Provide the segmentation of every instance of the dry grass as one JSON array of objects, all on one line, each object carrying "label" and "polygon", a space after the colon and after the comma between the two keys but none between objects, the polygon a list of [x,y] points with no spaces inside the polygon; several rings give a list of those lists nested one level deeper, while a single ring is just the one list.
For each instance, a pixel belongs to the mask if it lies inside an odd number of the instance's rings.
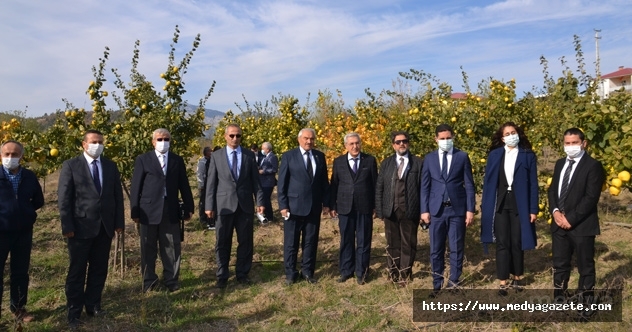
[{"label": "dry grass", "polygon": [[[103,296],[103,305],[110,315],[109,319],[86,319],[85,331],[308,331],[407,331],[411,330],[452,331],[588,331],[632,331],[632,304],[630,287],[632,278],[632,231],[628,228],[610,225],[606,222],[632,223],[629,212],[622,208],[631,203],[628,195],[620,197],[603,197],[602,235],[597,238],[597,287],[609,287],[617,281],[624,285],[624,323],[440,323],[412,323],[412,292],[414,288],[432,288],[430,273],[428,235],[426,231],[419,231],[419,243],[412,284],[405,288],[398,288],[386,279],[384,225],[375,219],[371,268],[367,285],[358,286],[352,279],[343,284],[337,283],[339,235],[336,219],[322,218],[316,276],[320,280],[315,286],[302,282],[285,287],[282,260],[282,224],[277,222],[264,227],[255,227],[255,262],[250,276],[256,284],[248,287],[239,285],[231,278],[227,289],[221,291],[215,288],[214,233],[202,231],[196,218],[189,223],[183,248],[183,262],[181,276],[182,289],[174,293],[161,292],[141,293],[138,236],[130,220],[126,230],[126,276],[111,271]],[[26,331],[60,331],[66,329],[64,285],[67,263],[67,251],[61,234],[56,205],[56,175],[51,175],[46,182],[47,205],[42,210],[35,230],[31,274],[31,288],[28,308],[38,317],[35,322],[18,326],[11,320],[8,310],[8,277],[5,282],[4,311],[1,321],[11,328],[20,328]],[[467,230],[466,255],[462,280],[467,287],[496,289],[493,245],[486,256],[478,239],[480,228],[476,225]],[[539,248],[526,254],[526,280],[529,288],[549,288],[551,284],[550,236],[545,221],[538,225]],[[570,284],[576,286],[578,275],[574,271]]]}]

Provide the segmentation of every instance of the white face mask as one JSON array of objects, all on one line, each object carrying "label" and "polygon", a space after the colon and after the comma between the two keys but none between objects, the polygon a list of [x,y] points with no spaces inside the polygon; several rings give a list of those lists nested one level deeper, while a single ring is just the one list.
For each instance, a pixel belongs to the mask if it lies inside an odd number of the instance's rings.
[{"label": "white face mask", "polygon": [[266,156],[267,155],[265,151],[263,150],[261,150],[261,154],[264,156]]},{"label": "white face mask", "polygon": [[157,141],[155,147],[156,151],[157,151],[162,154],[167,153],[169,150],[169,141]]},{"label": "white face mask", "polygon": [[6,168],[10,170],[14,170],[18,168],[20,163],[20,158],[3,157],[2,159],[2,163]]},{"label": "white face mask", "polygon": [[570,146],[564,146],[564,150],[568,157],[570,158],[574,158],[578,157],[582,150],[581,145],[572,145]]},{"label": "white face mask", "polygon": [[504,136],[504,141],[506,145],[510,147],[514,147],[517,146],[520,140],[519,139],[519,135],[517,134],[511,134],[513,135]]},{"label": "white face mask", "polygon": [[438,145],[440,150],[448,152],[453,146],[453,140],[451,139],[446,139],[442,140],[438,140]]},{"label": "white face mask", "polygon": [[93,143],[89,143],[86,152],[88,155],[95,159],[99,157],[103,151],[104,147],[104,145],[103,144]]}]

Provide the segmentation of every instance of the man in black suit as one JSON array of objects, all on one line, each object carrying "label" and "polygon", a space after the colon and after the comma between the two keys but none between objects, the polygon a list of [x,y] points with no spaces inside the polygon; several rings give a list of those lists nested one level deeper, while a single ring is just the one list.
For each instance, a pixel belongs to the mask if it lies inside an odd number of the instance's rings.
[{"label": "man in black suit", "polygon": [[330,197],[331,201],[330,208],[330,216],[339,218],[340,238],[340,261],[339,266],[341,275],[337,282],[345,282],[355,274],[359,285],[364,284],[369,266],[370,258],[373,224],[373,216],[375,205],[375,187],[378,177],[376,160],[373,156],[361,152],[361,139],[359,134],[353,132],[345,135],[344,142],[347,153],[340,156],[334,160],[330,188],[331,188]]},{"label": "man in black suit", "polygon": [[30,322],[35,318],[25,308],[27,302],[29,282],[29,270],[33,233],[33,226],[37,217],[36,210],[44,206],[44,199],[41,187],[35,173],[20,166],[20,161],[23,157],[24,151],[22,144],[16,141],[10,140],[3,143],[1,147],[2,166],[0,168],[0,304],[2,299],[5,265],[10,252],[10,309],[17,321]]},{"label": "man in black suit", "polygon": [[259,177],[264,196],[265,217],[268,222],[274,221],[274,216],[271,201],[271,195],[277,183],[276,175],[278,171],[279,162],[277,157],[273,150],[272,144],[269,142],[264,142],[261,146],[261,151],[263,156],[259,165]]},{"label": "man in black suit", "polygon": [[567,157],[557,161],[554,169],[553,180],[548,190],[549,208],[554,220],[551,224],[555,296],[564,296],[570,276],[572,254],[576,253],[579,276],[578,290],[582,291],[594,289],[596,276],[594,259],[595,245],[595,236],[600,234],[600,230],[598,214],[598,203],[605,176],[602,164],[586,153],[587,142],[582,131],[577,128],[569,128],[564,133],[564,147]]},{"label": "man in black suit", "polygon": [[199,210],[199,218],[200,222],[206,230],[215,230],[215,223],[214,219],[208,218],[205,212],[206,187],[207,181],[207,175],[212,151],[211,147],[203,147],[203,157],[198,160],[196,172],[196,177],[198,186],[199,198],[199,202],[198,206]]},{"label": "man in black suit", "polygon": [[325,156],[322,152],[313,149],[317,135],[312,128],[302,128],[298,135],[299,147],[288,151],[283,154],[279,173],[278,186],[278,196],[279,208],[284,219],[284,260],[286,280],[286,284],[290,285],[297,281],[299,275],[296,267],[298,251],[300,243],[303,254],[301,267],[302,277],[310,284],[318,282],[314,277],[321,213],[330,213],[327,205],[329,184]]},{"label": "man in black suit", "polygon": [[120,175],[115,163],[101,155],[104,147],[104,137],[98,130],[88,130],[85,134],[82,143],[84,153],[63,163],[58,186],[58,204],[63,234],[68,240],[69,265],[65,288],[68,312],[68,322],[73,329],[81,324],[80,317],[84,307],[88,316],[103,316],[105,312],[101,306],[101,298],[107,275],[110,249],[114,232],[121,233],[124,228],[124,203]]},{"label": "man in black suit", "polygon": [[387,244],[387,262],[389,270],[389,278],[401,287],[406,286],[408,280],[412,275],[412,266],[415,258],[417,245],[417,234],[420,218],[420,188],[422,165],[422,159],[410,153],[409,148],[410,141],[408,133],[404,131],[396,131],[391,134],[392,144],[395,154],[385,159],[381,165],[376,186],[376,216],[384,221]]},{"label": "man in black suit", "polygon": [[226,288],[229,275],[229,265],[233,234],[236,230],[238,244],[236,265],[235,269],[237,282],[241,284],[251,284],[248,275],[252,265],[253,249],[253,223],[255,206],[252,198],[257,198],[258,212],[263,214],[263,193],[260,186],[256,161],[253,153],[240,147],[242,133],[241,128],[235,124],[231,124],[226,127],[224,137],[228,145],[212,154],[207,175],[206,202],[206,215],[210,218],[216,218],[216,243],[215,247],[217,266],[217,288]]},{"label": "man in black suit", "polygon": [[155,150],[141,155],[136,158],[132,179],[130,200],[131,216],[135,223],[140,223],[141,271],[143,278],[143,291],[153,290],[158,284],[158,277],[155,272],[155,263],[157,256],[157,243],[160,250],[160,254],[163,267],[163,282],[170,292],[177,291],[180,287],[178,282],[181,256],[179,201],[179,195],[184,203],[185,220],[190,220],[194,210],[194,202],[186,171],[185,163],[182,157],[169,151],[169,145],[171,137],[167,129],[161,128],[154,131],[152,135],[152,144]]}]

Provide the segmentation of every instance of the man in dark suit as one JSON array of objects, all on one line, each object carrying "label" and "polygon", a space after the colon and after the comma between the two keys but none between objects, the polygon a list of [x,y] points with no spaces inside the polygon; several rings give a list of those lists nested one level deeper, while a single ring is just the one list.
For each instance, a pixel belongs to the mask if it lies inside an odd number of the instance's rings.
[{"label": "man in dark suit", "polygon": [[250,147],[251,152],[254,154],[257,165],[258,166],[260,165],[262,160],[264,156],[264,154],[259,150],[259,146],[257,144],[253,143]]},{"label": "man in dark suit", "polygon": [[602,163],[594,159],[585,151],[587,144],[583,132],[577,128],[569,128],[564,133],[564,147],[567,157],[557,161],[554,170],[553,179],[548,190],[549,209],[554,221],[551,225],[555,296],[564,296],[570,276],[572,254],[576,254],[577,264],[579,275],[578,290],[582,291],[594,289],[596,276],[594,259],[595,247],[595,236],[600,234],[600,230],[598,214],[598,204],[602,186],[605,180]]},{"label": "man in dark suit", "polygon": [[210,163],[210,159],[212,151],[211,147],[203,147],[203,157],[198,160],[196,172],[196,177],[198,186],[199,198],[199,202],[198,206],[199,210],[199,218],[200,222],[206,230],[215,230],[215,223],[214,219],[208,218],[205,212],[206,189],[208,168]]},{"label": "man in dark suit", "polygon": [[261,151],[263,156],[259,165],[259,176],[263,193],[265,212],[265,217],[268,222],[274,221],[273,209],[271,203],[271,195],[275,186],[277,185],[276,175],[278,171],[279,162],[277,157],[273,150],[272,144],[268,142],[264,142],[261,146]]},{"label": "man in dark suit", "polygon": [[419,197],[422,166],[422,159],[409,152],[410,141],[408,133],[404,131],[396,131],[391,134],[391,141],[395,154],[385,159],[381,165],[376,186],[375,207],[377,217],[384,221],[387,244],[387,263],[389,271],[389,279],[396,283],[401,287],[406,287],[408,279],[412,277],[412,266],[415,259],[417,244],[417,233],[419,225],[420,215]]},{"label": "man in dark suit", "polygon": [[10,252],[10,309],[17,321],[29,322],[33,320],[34,316],[26,311],[25,307],[27,302],[29,282],[29,271],[33,232],[33,225],[37,217],[36,210],[44,206],[44,199],[41,187],[35,174],[19,165],[24,152],[22,144],[16,141],[10,140],[3,143],[0,149],[2,160],[2,166],[0,172],[0,304],[2,300],[5,264]]},{"label": "man in dark suit", "polygon": [[152,135],[152,145],[156,149],[136,157],[132,179],[130,200],[131,216],[135,223],[140,223],[141,271],[143,278],[143,291],[153,290],[158,284],[158,277],[155,272],[155,263],[157,256],[157,243],[160,250],[160,254],[163,267],[163,282],[170,292],[177,291],[180,287],[178,282],[181,256],[179,199],[179,195],[184,203],[185,220],[190,220],[194,210],[194,202],[186,171],[185,163],[182,157],[169,151],[170,134],[168,130],[161,128],[154,131]]},{"label": "man in dark suit", "polygon": [[279,172],[278,187],[278,196],[279,208],[284,219],[284,260],[286,280],[286,284],[290,285],[297,281],[299,275],[296,267],[298,251],[300,242],[303,254],[301,268],[302,276],[310,285],[318,281],[314,278],[321,212],[329,213],[327,205],[329,183],[325,155],[320,151],[313,149],[316,138],[315,130],[308,128],[302,128],[298,135],[299,147],[283,154]]},{"label": "man in dark suit", "polygon": [[475,186],[473,180],[472,167],[468,154],[453,147],[454,132],[448,124],[440,124],[435,131],[435,140],[439,146],[438,150],[430,152],[425,156],[424,161],[421,184],[421,209],[423,222],[429,225],[431,266],[433,275],[433,288],[436,292],[442,288],[444,279],[446,236],[449,243],[450,253],[450,267],[449,286],[454,287],[458,285],[461,274],[464,254],[465,234],[466,227],[472,223],[475,209]]},{"label": "man in dark suit", "polygon": [[103,135],[98,130],[88,130],[85,134],[82,143],[84,153],[63,163],[58,186],[58,204],[63,234],[68,240],[69,265],[65,288],[68,312],[68,323],[74,328],[81,324],[80,317],[84,307],[88,316],[103,316],[105,312],[101,306],[102,293],[107,276],[110,249],[114,232],[121,233],[124,228],[124,202],[120,174],[115,163],[101,155],[104,141]]},{"label": "man in dark suit", "polygon": [[358,284],[364,284],[369,266],[373,225],[373,216],[375,205],[375,188],[377,180],[377,163],[373,156],[361,152],[361,139],[358,133],[347,133],[344,138],[344,144],[348,153],[341,155],[334,160],[330,189],[330,216],[339,218],[340,238],[340,276],[337,282],[343,282],[356,275]]},{"label": "man in dark suit", "polygon": [[226,288],[229,275],[229,265],[233,234],[236,230],[238,244],[236,265],[235,269],[237,281],[242,284],[250,284],[251,282],[248,276],[252,264],[253,250],[253,221],[255,208],[253,198],[257,198],[258,212],[263,214],[263,193],[260,186],[255,155],[250,151],[240,148],[242,132],[238,125],[232,123],[226,127],[224,137],[228,145],[212,154],[207,177],[206,200],[206,213],[209,218],[216,218],[216,243],[215,247],[217,266],[217,288]]}]

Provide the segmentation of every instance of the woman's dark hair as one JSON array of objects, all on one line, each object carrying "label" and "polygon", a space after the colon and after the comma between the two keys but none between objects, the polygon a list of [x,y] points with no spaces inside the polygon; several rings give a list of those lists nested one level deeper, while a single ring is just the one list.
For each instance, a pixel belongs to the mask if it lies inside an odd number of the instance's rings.
[{"label": "woman's dark hair", "polygon": [[507,122],[502,125],[499,128],[492,137],[492,141],[488,151],[491,151],[497,148],[503,147],[505,145],[502,139],[504,130],[507,127],[514,127],[519,137],[518,147],[528,150],[532,150],[532,146],[530,142],[524,132],[519,126],[512,122]]}]

